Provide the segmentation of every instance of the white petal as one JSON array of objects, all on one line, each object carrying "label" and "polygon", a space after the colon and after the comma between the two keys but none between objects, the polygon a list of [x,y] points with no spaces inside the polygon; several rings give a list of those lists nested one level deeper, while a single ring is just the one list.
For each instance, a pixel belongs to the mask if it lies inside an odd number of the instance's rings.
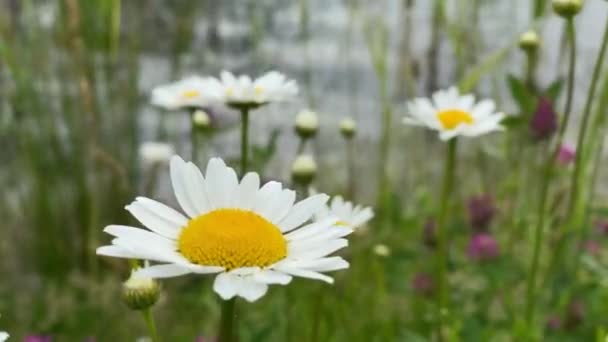
[{"label": "white petal", "polygon": [[278,224],[282,232],[287,232],[299,226],[308,220],[325,205],[329,197],[324,194],[317,194],[301,201],[295,204],[284,219],[282,220]]},{"label": "white petal", "polygon": [[266,269],[254,274],[254,279],[259,282],[262,282],[268,284],[280,284],[285,285],[291,282],[292,278],[291,276],[274,270]]},{"label": "white petal", "polygon": [[275,269],[295,276],[313,279],[321,280],[326,282],[333,285],[333,278],[317,272],[301,269],[290,267],[283,265],[278,265],[274,267]]},{"label": "white petal", "polygon": [[180,276],[192,272],[187,268],[179,265],[173,264],[161,264],[159,265],[150,266],[139,269],[135,271],[135,275],[139,277],[152,278],[166,278]]},{"label": "white petal", "polygon": [[250,209],[254,206],[257,193],[259,189],[259,185],[260,181],[258,174],[253,172],[248,172],[243,178],[238,188],[238,198],[240,203],[237,204],[237,206],[243,209]]},{"label": "white petal", "polygon": [[110,245],[106,246],[103,246],[96,249],[96,254],[99,255],[114,257],[123,258],[137,258],[137,256],[130,252],[122,248],[116,246]]},{"label": "white petal", "polygon": [[187,220],[184,218],[178,223],[165,219],[165,216],[161,216],[163,212],[162,210],[158,211],[150,210],[150,207],[141,202],[136,201],[125,207],[136,219],[149,229],[156,233],[161,235],[170,239],[176,239],[182,227],[187,224]]},{"label": "white petal", "polygon": [[209,162],[207,167],[205,183],[210,206],[214,209],[223,208],[230,207],[232,200],[231,196],[235,193],[238,182],[236,172],[231,168],[227,167],[221,159],[217,158],[212,158]]},{"label": "white petal", "polygon": [[309,224],[299,229],[293,231],[285,235],[286,239],[291,241],[301,239],[305,239],[318,234],[323,231],[331,228],[338,220],[336,217],[332,216],[324,219],[320,221]]},{"label": "white petal", "polygon": [[237,278],[238,276],[227,274],[229,273],[221,273],[216,276],[213,286],[213,289],[222,299],[227,300],[233,298],[237,293],[238,289],[240,285],[240,279]]},{"label": "white petal", "polygon": [[330,257],[326,258],[322,258],[313,260],[297,261],[290,263],[290,266],[297,268],[302,268],[313,271],[318,272],[325,272],[338,270],[345,269],[349,267],[349,263],[341,257]]},{"label": "white petal", "polygon": [[123,239],[138,241],[150,244],[164,248],[175,248],[175,241],[166,238],[162,236],[144,229],[137,228],[128,226],[116,225],[109,225],[104,228],[104,232],[116,237]]},{"label": "white petal", "polygon": [[293,243],[288,246],[289,251],[288,254],[290,258],[305,259],[313,259],[323,257],[332,253],[344,247],[348,246],[348,240],[341,238],[320,243],[316,242],[313,246],[307,243],[302,244],[300,243]]},{"label": "white petal", "polygon": [[170,168],[171,180],[175,195],[178,202],[186,214],[192,217],[198,216],[198,211],[193,198],[190,198],[189,189],[190,185],[188,181],[189,175],[189,171],[185,162],[178,156],[172,156],[170,163]]},{"label": "white petal", "polygon": [[218,266],[205,266],[193,264],[190,264],[186,266],[194,273],[201,274],[212,274],[222,272],[225,270],[224,267]]},{"label": "white petal", "polygon": [[266,293],[268,289],[268,285],[264,283],[254,281],[253,279],[250,279],[246,278],[241,279],[241,284],[238,290],[238,296],[245,298],[249,302],[254,302],[260,298]]}]

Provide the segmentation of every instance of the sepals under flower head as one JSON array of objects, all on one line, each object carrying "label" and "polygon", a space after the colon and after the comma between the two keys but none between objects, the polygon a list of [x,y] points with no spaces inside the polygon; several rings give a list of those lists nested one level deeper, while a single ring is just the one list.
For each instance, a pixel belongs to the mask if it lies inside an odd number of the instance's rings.
[{"label": "sepals under flower head", "polygon": [[351,118],[344,118],[340,123],[339,128],[340,126],[340,132],[344,138],[349,139],[351,139],[356,133],[357,126],[355,121]]},{"label": "sepals under flower head", "polygon": [[534,139],[538,141],[550,138],[556,131],[558,127],[557,115],[551,102],[545,98],[540,98],[535,112],[530,123],[530,130]]},{"label": "sepals under flower head", "polygon": [[157,301],[160,295],[160,285],[156,280],[149,278],[141,277],[137,275],[136,271],[133,271],[129,279],[123,283],[123,300],[130,309],[137,310],[144,310],[154,305]]},{"label": "sepals under flower head", "polygon": [[552,5],[555,12],[559,15],[565,18],[569,18],[579,13],[582,8],[584,0],[552,0]]},{"label": "sepals under flower head", "polygon": [[295,131],[302,139],[306,139],[312,137],[317,133],[319,126],[319,122],[318,117],[316,113],[310,110],[302,110],[297,114],[295,122]]}]

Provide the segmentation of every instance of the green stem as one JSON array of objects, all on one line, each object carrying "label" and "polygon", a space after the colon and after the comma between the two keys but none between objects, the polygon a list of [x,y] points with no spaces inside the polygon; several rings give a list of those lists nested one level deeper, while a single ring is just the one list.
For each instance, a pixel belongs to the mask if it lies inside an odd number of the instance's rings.
[{"label": "green stem", "polygon": [[[577,141],[577,153],[576,153],[574,169],[571,180],[571,185],[570,200],[568,210],[568,217],[572,219],[572,215],[577,216],[576,210],[579,205],[579,201],[582,195],[580,187],[582,184],[581,174],[588,155],[585,140],[590,118],[592,103],[595,96],[597,85],[602,69],[605,56],[606,48],[608,44],[608,22],[607,20],[602,42],[595,66],[583,113],[580,129]],[[576,220],[572,223],[577,224]]]},{"label": "green stem", "polygon": [[190,117],[191,133],[191,153],[192,153],[191,157],[192,161],[194,164],[198,164],[199,151],[198,144],[199,146],[198,137],[198,130],[196,126],[193,121],[193,118],[195,111],[194,109],[191,113]]},{"label": "green stem", "polygon": [[243,107],[241,110],[242,127],[241,130],[241,162],[240,166],[242,175],[243,175],[247,172],[248,164],[248,139],[249,117],[249,108]]},{"label": "green stem", "polygon": [[304,138],[300,138],[298,145],[297,152],[297,156],[301,155],[304,151],[304,150],[306,143],[306,139]]},{"label": "green stem", "polygon": [[439,252],[437,270],[438,274],[437,278],[439,283],[439,292],[437,309],[438,321],[437,333],[441,341],[442,338],[442,327],[445,326],[445,312],[449,312],[448,279],[447,275],[448,257],[449,256],[447,243],[448,239],[447,225],[450,197],[452,193],[456,166],[457,143],[457,139],[453,138],[448,142],[444,173],[438,218],[437,220],[438,244]]},{"label": "green stem", "polygon": [[154,319],[152,313],[151,308],[148,308],[141,311],[145,322],[149,331],[150,336],[153,342],[160,342],[160,339],[158,335]]},{"label": "green stem", "polygon": [[567,95],[563,119],[559,131],[554,148],[545,163],[542,176],[539,193],[539,203],[537,211],[537,222],[534,233],[533,257],[532,258],[530,271],[528,275],[526,295],[526,301],[525,320],[529,329],[532,325],[536,301],[535,300],[535,289],[539,265],[542,239],[546,218],[545,212],[550,183],[553,172],[554,163],[559,151],[569,122],[571,110],[573,94],[576,62],[576,34],[573,19],[569,17],[566,22],[567,35],[570,43],[570,55],[568,77]]},{"label": "green stem", "polygon": [[353,201],[354,199],[355,186],[354,179],[354,144],[352,138],[346,139],[347,148],[346,154],[347,176],[347,183],[348,185],[346,195],[349,200]]},{"label": "green stem", "polygon": [[576,66],[576,33],[573,18],[568,18],[566,21],[566,29],[569,42],[569,65],[568,72],[567,95],[565,107],[563,114],[563,118],[557,139],[556,149],[558,152],[562,142],[569,122],[572,105]]},{"label": "green stem", "polygon": [[220,331],[218,342],[232,342],[236,341],[236,336],[234,327],[234,323],[236,315],[236,299],[232,297],[232,299],[224,301],[222,304],[221,316]]}]

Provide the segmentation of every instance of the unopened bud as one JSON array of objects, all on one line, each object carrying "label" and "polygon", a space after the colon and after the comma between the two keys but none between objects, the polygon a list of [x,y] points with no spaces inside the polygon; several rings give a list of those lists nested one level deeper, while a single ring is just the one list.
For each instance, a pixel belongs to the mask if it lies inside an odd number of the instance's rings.
[{"label": "unopened bud", "polygon": [[565,18],[569,18],[579,13],[583,5],[583,0],[553,0],[552,5],[555,12],[559,15]]},{"label": "unopened bud", "polygon": [[351,138],[355,135],[357,126],[355,121],[351,118],[344,118],[340,123],[340,131],[343,136],[347,139]]},{"label": "unopened bud", "polygon": [[533,52],[537,50],[540,44],[540,39],[538,35],[535,31],[531,30],[524,33],[520,36],[519,45],[519,47],[523,50],[527,52]]},{"label": "unopened bud", "polygon": [[302,110],[297,114],[295,122],[295,131],[301,138],[306,139],[312,137],[317,133],[319,125],[318,117],[316,113],[310,110]]},{"label": "unopened bud", "polygon": [[373,250],[374,254],[375,254],[382,257],[386,257],[390,256],[391,252],[391,251],[389,247],[383,244],[376,244],[373,248]]},{"label": "unopened bud", "polygon": [[301,155],[296,158],[293,164],[292,169],[292,179],[297,183],[303,185],[309,185],[315,177],[317,169],[317,165],[312,156],[308,155]]},{"label": "unopened bud", "polygon": [[195,126],[202,129],[206,129],[210,127],[211,125],[211,119],[209,115],[206,111],[199,109],[197,109],[193,112],[192,117],[192,121]]},{"label": "unopened bud", "polygon": [[160,295],[160,285],[156,280],[135,275],[135,271],[133,271],[130,277],[123,285],[123,299],[128,307],[134,310],[144,310],[154,305],[157,301]]}]

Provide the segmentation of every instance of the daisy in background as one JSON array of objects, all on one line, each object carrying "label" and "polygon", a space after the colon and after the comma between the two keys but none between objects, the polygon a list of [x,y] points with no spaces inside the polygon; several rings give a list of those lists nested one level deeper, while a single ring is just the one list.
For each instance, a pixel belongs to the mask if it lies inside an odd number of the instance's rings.
[{"label": "daisy in background", "polygon": [[169,110],[176,110],[186,108],[198,108],[206,106],[211,103],[219,101],[219,94],[216,88],[209,85],[212,83],[210,78],[204,78],[197,76],[191,76],[172,83],[159,86],[152,90],[151,99],[151,103],[156,106]]},{"label": "daisy in background", "polygon": [[276,102],[289,100],[295,97],[298,93],[298,87],[295,80],[288,80],[286,76],[276,71],[271,71],[255,79],[245,75],[237,76],[227,71],[222,71],[219,79],[212,78],[210,84],[212,94],[219,94],[219,100],[227,105],[238,109],[247,108],[255,108],[271,102]]},{"label": "daisy in background", "polygon": [[176,198],[186,215],[152,199],[140,197],[125,208],[148,229],[116,225],[108,226],[103,230],[114,237],[111,245],[98,248],[96,254],[122,258],[149,260],[159,263],[137,270],[135,274],[140,277],[163,278],[179,276],[191,273],[200,274],[216,274],[213,289],[225,300],[240,296],[251,302],[266,294],[269,284],[288,284],[294,276],[316,279],[331,283],[334,279],[322,273],[348,268],[349,264],[343,258],[329,255],[349,244],[344,237],[352,232],[352,228],[338,225],[338,218],[330,217],[309,224],[309,220],[327,203],[328,196],[324,194],[313,195],[297,203],[295,191],[283,188],[280,183],[272,181],[261,186],[258,174],[251,172],[246,174],[239,183],[235,171],[218,158],[213,158],[209,162],[204,176],[193,163],[184,161],[176,155],[170,161],[171,179]]},{"label": "daisy in background", "polygon": [[495,112],[495,105],[493,101],[487,99],[476,103],[473,95],[469,94],[461,95],[456,87],[452,87],[447,90],[441,90],[434,93],[432,99],[424,98],[417,98],[407,103],[408,114],[403,120],[403,124],[422,126],[438,131],[441,140],[446,141],[457,136],[463,136],[472,137],[481,135],[495,131],[500,131],[505,129],[499,124],[505,116],[503,113]]},{"label": "daisy in background", "polygon": [[7,340],[10,336],[7,332],[1,331],[0,332],[0,342],[3,342]]},{"label": "daisy in background", "polygon": [[320,221],[333,216],[337,217],[338,221],[337,225],[349,227],[353,229],[356,229],[361,227],[374,217],[374,213],[372,207],[364,207],[360,205],[355,205],[349,201],[345,201],[341,196],[335,196],[332,200],[330,204],[322,207],[321,210],[316,213],[316,220]]}]

